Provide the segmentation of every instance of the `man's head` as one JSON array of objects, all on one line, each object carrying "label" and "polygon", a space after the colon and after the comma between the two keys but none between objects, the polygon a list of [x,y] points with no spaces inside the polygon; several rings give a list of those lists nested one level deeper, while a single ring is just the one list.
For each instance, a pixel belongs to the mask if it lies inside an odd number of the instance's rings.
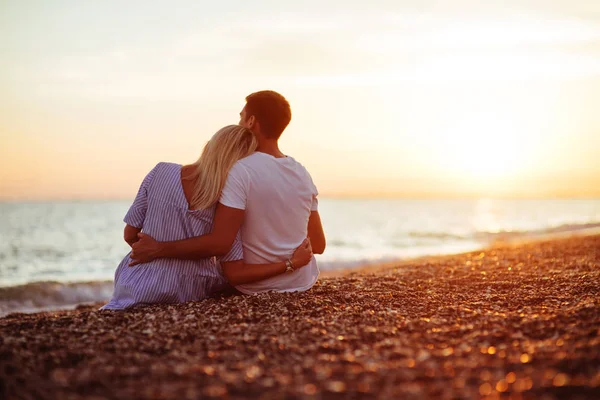
[{"label": "man's head", "polygon": [[291,118],[291,110],[288,101],[279,93],[267,90],[253,93],[246,97],[246,104],[240,114],[240,122],[239,124],[251,130],[256,134],[261,135],[265,138],[277,140],[290,122]]}]

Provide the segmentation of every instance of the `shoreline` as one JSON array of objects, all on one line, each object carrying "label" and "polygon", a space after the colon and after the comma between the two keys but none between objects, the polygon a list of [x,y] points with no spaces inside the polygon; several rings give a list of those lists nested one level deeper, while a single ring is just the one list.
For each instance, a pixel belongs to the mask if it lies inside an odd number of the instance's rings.
[{"label": "shoreline", "polygon": [[[72,310],[81,306],[103,304],[108,301],[110,294],[106,300],[99,300],[99,291],[107,291],[103,286],[109,286],[112,294],[112,279],[100,281],[39,281],[10,286],[0,287],[0,319],[15,313],[31,314]],[[393,268],[404,267],[419,263],[426,263],[444,259],[449,257],[460,256],[474,252],[489,251],[499,247],[508,246],[514,246],[570,238],[600,235],[600,228],[588,228],[583,230],[554,233],[529,237],[514,237],[476,248],[469,251],[463,251],[393,259],[382,262],[367,262],[352,267],[327,270],[321,270],[319,279],[325,278],[342,277],[358,273],[377,273]],[[75,291],[81,285],[84,293],[78,294],[83,301],[73,300],[73,293],[61,293],[59,289]],[[17,293],[21,291],[26,291],[30,289],[29,293]],[[42,284],[50,287],[40,288]],[[48,304],[40,304],[48,301]],[[13,291],[12,295],[7,293]]]},{"label": "shoreline", "polygon": [[489,250],[410,261],[409,263],[321,279],[308,293],[278,293],[210,299],[195,303],[150,306],[126,312],[97,311],[93,306],[79,306],[77,310],[13,315],[0,319],[0,397],[9,398],[142,398],[155,399],[206,398],[427,398],[446,399],[497,398],[594,399],[600,397],[600,235],[588,235],[543,241],[501,245]]},{"label": "shoreline", "polygon": [[484,252],[506,247],[516,247],[531,244],[550,242],[558,240],[579,238],[600,235],[600,228],[590,228],[577,231],[555,233],[530,237],[517,237],[494,242],[471,251],[444,254],[430,255],[425,255],[381,262],[368,263],[352,268],[321,271],[320,277],[338,277],[347,276],[356,273],[372,273],[381,272],[393,268],[405,266],[409,266],[415,263],[425,263],[447,258],[458,256],[462,256],[476,252]]}]

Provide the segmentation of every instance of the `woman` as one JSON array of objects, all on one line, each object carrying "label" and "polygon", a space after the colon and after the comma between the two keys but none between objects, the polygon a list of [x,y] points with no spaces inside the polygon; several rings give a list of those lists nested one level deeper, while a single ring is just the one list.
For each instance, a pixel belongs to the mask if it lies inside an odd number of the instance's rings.
[{"label": "woman", "polygon": [[[130,246],[137,241],[138,233],[143,231],[160,241],[170,241],[195,237],[210,233],[212,227],[216,205],[230,169],[239,160],[253,153],[257,146],[256,138],[249,130],[237,125],[230,125],[219,130],[206,145],[200,158],[193,164],[183,166],[171,163],[159,163],[146,176],[134,201],[124,219],[125,225],[124,239]],[[121,262],[116,270],[113,298],[101,309],[124,309],[144,304],[185,302],[204,299],[214,293],[227,287],[227,282],[221,273],[220,262],[230,262],[244,259],[239,233],[230,251],[218,260],[214,257],[200,260],[158,259],[133,267],[128,267],[132,260],[128,254]],[[290,260],[278,263],[283,271],[290,262],[297,268],[308,264],[312,257],[310,245],[306,240],[293,254]]]}]

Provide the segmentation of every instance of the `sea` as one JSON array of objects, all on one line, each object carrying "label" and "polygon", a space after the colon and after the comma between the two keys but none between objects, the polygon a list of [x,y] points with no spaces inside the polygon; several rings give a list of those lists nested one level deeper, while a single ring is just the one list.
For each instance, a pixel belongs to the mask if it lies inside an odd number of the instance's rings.
[{"label": "sea", "polygon": [[[327,247],[324,255],[316,255],[321,271],[347,269],[422,256],[459,253],[483,248],[499,241],[524,240],[585,232],[600,232],[600,199],[548,199],[538,200],[474,199],[433,200],[381,199],[345,199],[321,198],[319,208],[327,239]],[[112,293],[112,281],[115,269],[130,247],[122,240],[123,218],[129,206],[129,201],[54,201],[50,202],[0,202],[0,317],[10,313],[71,308],[84,303],[107,301]]]}]

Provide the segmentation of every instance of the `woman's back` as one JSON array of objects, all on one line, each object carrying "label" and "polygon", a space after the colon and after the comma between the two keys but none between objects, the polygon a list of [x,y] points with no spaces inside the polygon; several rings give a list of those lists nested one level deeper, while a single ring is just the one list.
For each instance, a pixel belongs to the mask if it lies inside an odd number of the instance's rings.
[{"label": "woman's back", "polygon": [[[167,303],[197,300],[207,297],[207,292],[216,287],[226,287],[226,282],[222,275],[218,261],[214,257],[198,260],[186,260],[162,258],[132,267],[127,266],[132,261],[128,254],[120,264],[115,274],[115,292],[110,303],[102,308],[120,309],[146,303]],[[124,219],[127,224],[139,228],[159,241],[175,241],[203,235],[211,232],[215,209],[214,205],[206,210],[189,210],[181,181],[181,165],[170,163],[159,163],[145,178],[133,203]],[[241,243],[238,238],[234,243],[231,252],[221,259],[225,261],[241,259],[243,256]]]},{"label": "woman's back", "polygon": [[141,199],[138,206],[137,198],[131,208],[135,214],[141,209],[146,208],[142,225],[143,231],[159,241],[170,241],[184,239],[209,233],[212,228],[215,210],[214,206],[204,210],[188,210],[188,205],[181,182],[181,164],[163,163],[158,163],[148,176],[148,183],[144,182],[146,199]]}]

